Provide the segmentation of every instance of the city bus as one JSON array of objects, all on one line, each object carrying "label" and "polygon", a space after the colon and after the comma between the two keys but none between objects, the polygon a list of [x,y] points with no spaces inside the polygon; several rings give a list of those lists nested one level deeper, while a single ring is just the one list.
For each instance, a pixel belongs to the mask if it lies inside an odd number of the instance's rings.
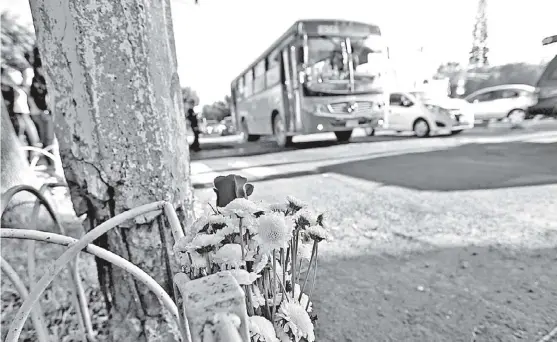
[{"label": "city bus", "polygon": [[312,20],[298,20],[278,39],[231,83],[232,110],[237,130],[243,133],[245,141],[256,141],[262,136],[273,136],[277,144],[282,147],[291,144],[293,136],[325,132],[334,132],[338,141],[348,142],[355,127],[373,128],[381,124],[388,108],[389,98],[385,79],[387,70],[388,50],[383,40],[380,28],[376,25],[344,20]]},{"label": "city bus", "polygon": [[[532,118],[539,114],[546,116],[557,118],[557,53],[543,71],[536,85],[537,103],[529,108],[527,112],[526,118]],[[543,39],[542,44],[543,45],[557,44],[557,34]]]}]

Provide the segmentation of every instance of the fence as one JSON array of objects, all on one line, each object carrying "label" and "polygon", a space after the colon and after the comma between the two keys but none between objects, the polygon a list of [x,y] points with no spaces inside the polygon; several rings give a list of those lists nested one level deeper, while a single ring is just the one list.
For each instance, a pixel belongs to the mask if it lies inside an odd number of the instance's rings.
[{"label": "fence", "polygon": [[[2,195],[2,199],[0,217],[4,214],[12,197],[21,192],[28,192],[36,197],[30,221],[30,229],[0,228],[0,238],[24,239],[28,241],[28,253],[27,264],[29,281],[32,285],[29,290],[12,266],[5,259],[1,259],[1,270],[14,285],[23,301],[8,329],[6,342],[17,342],[26,321],[30,315],[39,342],[50,341],[45,324],[45,319],[39,300],[42,294],[64,268],[68,268],[73,286],[74,304],[84,339],[88,341],[95,341],[88,305],[79,274],[77,259],[81,252],[89,253],[110,263],[126,271],[144,284],[157,296],[161,303],[174,317],[180,329],[182,341],[195,342],[249,342],[248,320],[243,289],[229,272],[223,272],[192,281],[183,273],[176,274],[174,278],[175,298],[171,297],[155,280],[135,265],[115,254],[92,244],[94,240],[126,221],[131,220],[139,216],[154,212],[165,215],[170,225],[175,241],[184,235],[184,231],[178,219],[175,209],[170,203],[163,201],[147,204],[117,215],[93,229],[78,240],[67,236],[63,226],[45,196],[47,190],[56,187],[67,186],[62,183],[47,183],[38,190],[30,186],[22,185],[11,188]],[[65,251],[36,283],[35,246],[36,241],[61,245],[68,247]],[[35,230],[38,226],[38,217],[40,206],[44,206],[52,219],[57,230],[57,233]]]}]

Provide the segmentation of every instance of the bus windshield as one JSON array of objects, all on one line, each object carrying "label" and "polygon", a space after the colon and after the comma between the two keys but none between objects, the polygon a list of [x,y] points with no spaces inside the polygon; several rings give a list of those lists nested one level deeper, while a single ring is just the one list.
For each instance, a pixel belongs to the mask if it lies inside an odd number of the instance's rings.
[{"label": "bus windshield", "polygon": [[366,93],[379,91],[377,79],[385,66],[384,61],[386,57],[385,49],[380,36],[374,34],[366,37],[358,37],[350,38],[334,36],[316,36],[308,38],[308,67],[306,71],[306,86],[314,92],[324,93],[324,95],[358,93]]}]

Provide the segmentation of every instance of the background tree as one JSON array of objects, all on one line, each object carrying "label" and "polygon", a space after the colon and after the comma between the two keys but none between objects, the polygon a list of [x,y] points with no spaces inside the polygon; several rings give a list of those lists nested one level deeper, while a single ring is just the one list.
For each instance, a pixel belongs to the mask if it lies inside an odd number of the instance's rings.
[{"label": "background tree", "polygon": [[479,0],[477,12],[474,26],[473,35],[473,43],[472,48],[470,52],[469,63],[471,66],[478,67],[489,65],[488,58],[488,54],[489,50],[487,46],[488,31],[487,30],[487,16],[486,10],[487,0]]},{"label": "background tree", "polygon": [[199,105],[200,100],[198,95],[197,92],[190,87],[184,87],[181,89],[182,93],[182,99],[184,106],[186,110],[190,108],[192,108],[198,105]]},{"label": "background tree", "polygon": [[[166,200],[174,205],[184,225],[192,221],[192,192],[189,177],[189,158],[185,121],[183,117],[183,101],[178,74],[170,5],[170,1],[130,0],[99,0],[84,7],[80,0],[70,0],[60,3],[32,0],[30,4],[39,47],[44,65],[46,82],[51,95],[56,129],[65,174],[76,214],[87,216],[86,230],[132,208],[154,201]],[[171,315],[163,309],[154,295],[124,271],[97,260],[99,282],[110,317],[109,322],[110,341],[126,342],[177,341],[176,328]],[[176,269],[172,250],[173,238],[160,213],[154,213],[139,220],[123,224],[95,242],[141,267],[169,292],[173,292],[171,275]]]},{"label": "background tree", "polygon": [[208,120],[216,120],[220,122],[222,120],[226,117],[231,115],[230,104],[230,97],[226,95],[224,101],[218,101],[210,105],[205,105],[202,110],[202,116]]},{"label": "background tree", "polygon": [[0,16],[0,36],[2,48],[1,59],[1,64],[10,66],[16,69],[21,70],[25,69],[29,65],[25,57],[25,53],[32,53],[32,50],[35,44],[35,34],[30,27],[20,24],[17,17],[4,11]]}]

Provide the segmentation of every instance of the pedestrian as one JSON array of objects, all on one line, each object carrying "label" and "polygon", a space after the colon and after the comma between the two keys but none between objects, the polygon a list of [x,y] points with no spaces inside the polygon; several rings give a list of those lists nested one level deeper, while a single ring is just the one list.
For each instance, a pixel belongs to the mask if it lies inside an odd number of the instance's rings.
[{"label": "pedestrian", "polygon": [[[28,103],[28,91],[30,84],[30,79],[28,70],[24,74],[18,70],[7,67],[3,70],[2,81],[8,87],[12,88],[13,99],[10,108],[13,114],[16,123],[13,128],[17,125],[17,131],[18,137],[23,143],[36,148],[42,148],[42,144],[35,124],[31,118],[30,109]],[[34,152],[29,155],[30,160],[38,153]]]},{"label": "pedestrian", "polygon": [[[28,101],[32,119],[37,127],[41,142],[44,148],[52,147],[54,143],[54,124],[51,113],[48,107],[47,100],[47,92],[45,79],[43,75],[42,64],[38,49],[36,46],[33,50],[33,54],[25,54],[28,61],[33,67],[32,78],[29,91],[30,96]],[[54,161],[50,158],[46,158],[48,166],[54,166]]]},{"label": "pedestrian", "polygon": [[200,135],[197,116],[192,107],[187,110],[187,119],[189,122],[191,127],[194,134],[194,141],[191,146],[190,146],[192,150],[197,152],[201,150],[199,140],[199,133]]}]

